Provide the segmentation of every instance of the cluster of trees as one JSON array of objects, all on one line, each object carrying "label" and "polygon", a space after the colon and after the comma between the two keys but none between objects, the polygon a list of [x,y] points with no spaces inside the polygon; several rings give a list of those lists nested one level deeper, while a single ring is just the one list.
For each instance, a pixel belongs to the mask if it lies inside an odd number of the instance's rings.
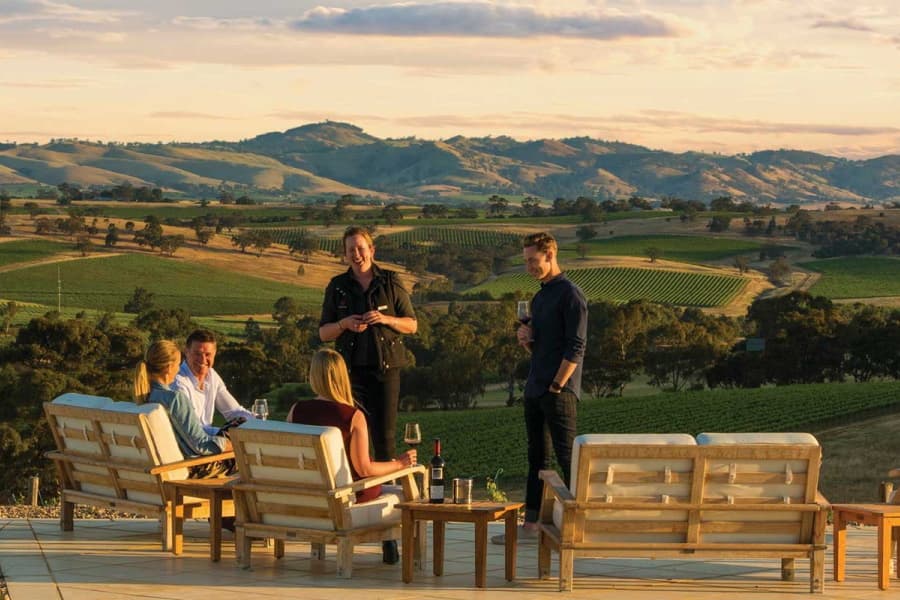
[{"label": "cluster of trees", "polygon": [[402,264],[413,273],[433,272],[443,275],[454,283],[471,285],[482,281],[492,274],[506,269],[509,265],[509,258],[520,251],[520,245],[516,242],[500,245],[491,245],[463,246],[439,243],[432,244],[402,243],[388,236],[379,236],[375,241],[380,259]]},{"label": "cluster of trees", "polygon": [[10,227],[6,222],[8,213],[11,208],[11,200],[9,195],[4,191],[0,191],[0,235],[8,235],[12,232]]},{"label": "cluster of trees", "polygon": [[820,246],[814,253],[815,257],[823,258],[848,255],[869,254],[893,255],[900,254],[900,228],[890,226],[869,216],[859,216],[854,220],[815,220],[808,211],[797,211],[785,225],[785,230],[801,240]]},{"label": "cluster of trees", "polygon": [[[652,384],[668,391],[720,386],[735,387],[883,378],[900,378],[900,311],[868,306],[833,305],[828,299],[797,292],[785,296],[755,301],[744,320],[710,316],[699,311],[639,301],[623,304],[591,303],[584,373],[585,397],[617,396],[636,375],[645,374]],[[117,324],[111,317],[62,319],[56,312],[34,319],[14,333],[14,341],[0,348],[0,450],[6,468],[0,472],[0,489],[18,495],[28,475],[40,474],[52,494],[53,477],[42,455],[53,444],[42,415],[42,404],[65,392],[81,392],[130,399],[133,370],[150,339],[167,338],[181,340],[197,325],[185,310],[157,308],[152,292],[138,288],[124,308],[136,316],[130,324]],[[518,401],[528,369],[528,356],[515,342],[514,295],[496,303],[450,303],[446,311],[419,310],[419,333],[406,340],[411,362],[402,379],[401,397],[404,408],[473,408],[488,383],[504,382],[510,405]],[[277,326],[264,328],[249,318],[243,339],[222,339],[215,366],[237,398],[251,398],[288,383],[306,383],[310,353],[319,345],[317,317],[306,314],[293,299],[284,296],[275,303],[272,316]],[[301,387],[281,397],[282,409],[309,389]]]},{"label": "cluster of trees", "polygon": [[131,202],[166,202],[171,200],[164,198],[162,190],[158,187],[142,186],[136,187],[129,183],[125,183],[106,187],[93,187],[84,189],[77,184],[62,182],[57,187],[57,202],[61,205],[70,205],[73,201],[94,200],[107,200]]}]

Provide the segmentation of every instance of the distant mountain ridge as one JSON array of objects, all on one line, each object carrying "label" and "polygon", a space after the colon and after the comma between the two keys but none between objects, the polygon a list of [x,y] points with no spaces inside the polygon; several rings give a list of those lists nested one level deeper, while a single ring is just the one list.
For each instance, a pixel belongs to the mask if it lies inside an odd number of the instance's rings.
[{"label": "distant mountain ridge", "polygon": [[444,140],[380,139],[351,124],[325,121],[236,142],[218,141],[189,144],[103,144],[80,141],[58,141],[43,145],[25,144],[0,146],[0,184],[35,183],[54,186],[65,181],[87,186],[120,184],[147,185],[193,193],[213,193],[222,183],[248,189],[298,194],[351,194],[421,198],[454,193],[527,194],[549,198],[587,195],[602,199],[636,194],[647,197],[677,196],[681,198],[706,200],[723,195],[760,202],[794,203],[827,202],[861,203],[900,199],[900,155],[889,155],[867,160],[852,160],[797,150],[770,150],[731,156],[696,152],[674,153],[631,144],[583,137],[518,141],[506,136],[473,138],[457,136]]}]

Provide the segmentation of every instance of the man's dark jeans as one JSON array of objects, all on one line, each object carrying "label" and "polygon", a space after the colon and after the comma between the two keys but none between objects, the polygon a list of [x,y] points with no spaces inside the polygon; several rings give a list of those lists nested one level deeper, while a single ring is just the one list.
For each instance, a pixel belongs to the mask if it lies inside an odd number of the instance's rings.
[{"label": "man's dark jeans", "polygon": [[400,369],[389,369],[382,374],[377,368],[370,369],[354,367],[350,374],[352,390],[355,401],[364,409],[376,460],[385,461],[394,458],[396,445],[396,426],[399,400],[400,378]]},{"label": "man's dark jeans", "polygon": [[573,393],[565,391],[555,394],[548,391],[541,397],[524,400],[524,407],[528,453],[528,476],[526,488],[526,521],[533,522],[537,521],[540,506],[543,482],[539,479],[539,470],[552,468],[551,449],[555,453],[557,462],[562,470],[565,483],[569,486],[572,448],[576,432],[577,398]]}]

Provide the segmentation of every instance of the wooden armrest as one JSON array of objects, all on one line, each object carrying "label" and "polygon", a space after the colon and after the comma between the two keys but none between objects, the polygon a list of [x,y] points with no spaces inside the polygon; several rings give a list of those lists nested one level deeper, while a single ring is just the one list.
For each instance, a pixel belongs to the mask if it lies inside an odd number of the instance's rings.
[{"label": "wooden armrest", "polygon": [[544,481],[545,485],[544,487],[545,491],[549,490],[559,501],[574,501],[575,499],[570,490],[565,485],[558,473],[552,470],[543,470],[539,472],[539,478]]},{"label": "wooden armrest", "polygon": [[821,505],[823,508],[827,509],[831,507],[830,501],[817,489],[816,494],[815,503]]},{"label": "wooden armrest", "polygon": [[208,455],[195,457],[188,459],[154,467],[147,469],[147,473],[154,475],[183,468],[189,468],[195,466],[234,458],[234,451],[227,451],[218,454]]},{"label": "wooden armrest", "polygon": [[356,494],[356,493],[393,480],[412,476],[416,473],[420,473],[424,475],[428,472],[423,464],[404,468],[384,475],[365,478],[353,482],[349,485],[340,487],[330,491],[330,494],[339,499]]},{"label": "wooden armrest", "polygon": [[900,478],[900,468],[894,468],[896,469],[892,469],[888,472],[887,476],[893,478]]}]

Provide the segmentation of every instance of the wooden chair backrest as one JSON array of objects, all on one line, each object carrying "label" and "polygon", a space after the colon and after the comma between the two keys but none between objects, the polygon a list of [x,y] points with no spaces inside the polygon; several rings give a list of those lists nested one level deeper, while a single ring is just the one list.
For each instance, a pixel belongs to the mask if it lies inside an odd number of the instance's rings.
[{"label": "wooden chair backrest", "polygon": [[250,522],[296,528],[322,530],[334,530],[343,526],[344,510],[349,501],[335,500],[328,492],[341,485],[348,485],[352,480],[340,432],[334,428],[271,422],[248,423],[232,431],[231,437]]}]

